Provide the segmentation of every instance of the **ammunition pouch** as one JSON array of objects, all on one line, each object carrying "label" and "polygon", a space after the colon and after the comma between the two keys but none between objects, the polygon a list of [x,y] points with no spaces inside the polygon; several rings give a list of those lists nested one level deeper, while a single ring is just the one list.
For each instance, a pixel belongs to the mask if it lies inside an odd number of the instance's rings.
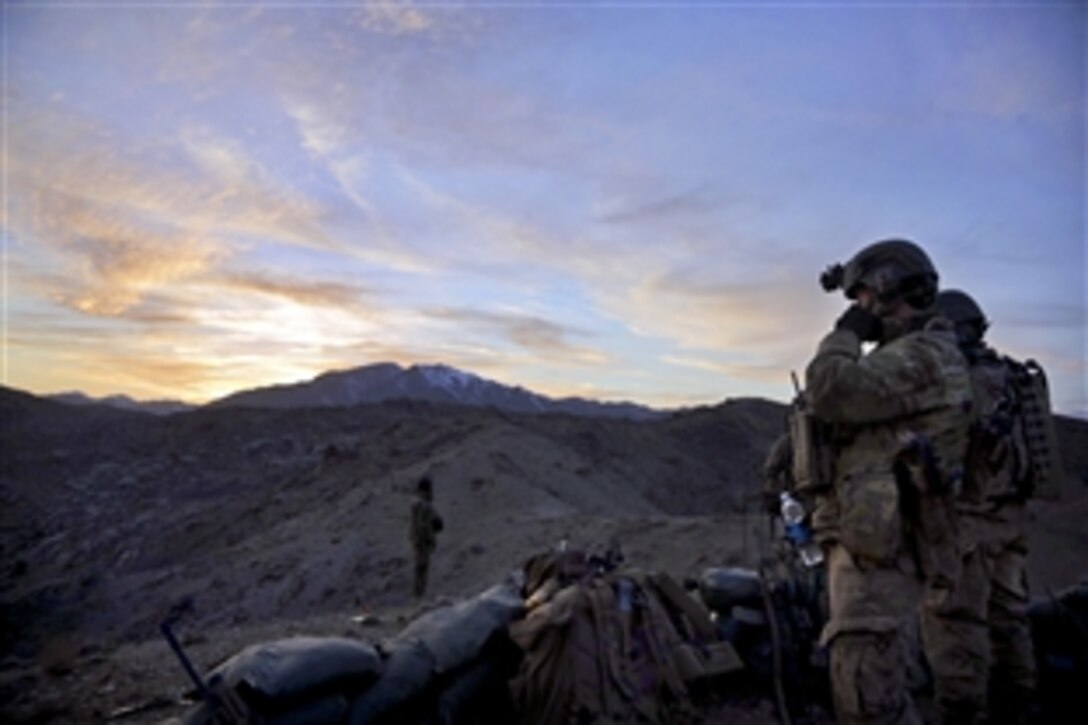
[{"label": "ammunition pouch", "polygon": [[1008,360],[1017,396],[1022,438],[1028,460],[1026,475],[1017,480],[1017,486],[1024,497],[1035,497],[1050,500],[1059,499],[1061,468],[1046,376],[1041,366],[1033,360],[1028,360],[1023,364]]},{"label": "ammunition pouch", "polygon": [[793,450],[792,472],[795,486],[797,491],[819,490],[830,486],[833,480],[831,436],[830,426],[817,418],[797,401],[791,410],[789,417],[789,427]]},{"label": "ammunition pouch", "polygon": [[887,562],[892,560],[900,550],[902,535],[899,493],[894,473],[890,471],[871,471],[847,475],[836,484],[836,493],[840,507],[839,532],[839,541],[852,555],[878,562]]}]

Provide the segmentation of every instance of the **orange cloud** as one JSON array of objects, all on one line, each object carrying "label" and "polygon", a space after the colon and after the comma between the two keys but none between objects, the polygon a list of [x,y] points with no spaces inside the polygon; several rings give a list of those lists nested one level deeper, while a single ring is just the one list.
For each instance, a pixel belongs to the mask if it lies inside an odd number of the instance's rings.
[{"label": "orange cloud", "polygon": [[283,298],[299,304],[315,307],[328,307],[349,310],[358,308],[361,297],[367,294],[367,290],[359,286],[333,282],[312,282],[294,279],[276,278],[271,276],[254,273],[235,273],[221,276],[223,283],[235,291],[251,292]]},{"label": "orange cloud", "polygon": [[120,150],[101,129],[52,113],[19,109],[12,113],[9,176],[10,213],[5,222],[15,238],[37,250],[38,258],[68,279],[70,287],[54,297],[62,303],[91,314],[117,315],[136,305],[147,291],[203,275],[230,255],[244,239],[254,238],[326,250],[340,249],[321,229],[325,212],[318,204],[278,188],[269,176],[235,146],[204,133],[188,133],[180,145],[193,164],[164,166],[155,160],[159,149],[143,153]]}]

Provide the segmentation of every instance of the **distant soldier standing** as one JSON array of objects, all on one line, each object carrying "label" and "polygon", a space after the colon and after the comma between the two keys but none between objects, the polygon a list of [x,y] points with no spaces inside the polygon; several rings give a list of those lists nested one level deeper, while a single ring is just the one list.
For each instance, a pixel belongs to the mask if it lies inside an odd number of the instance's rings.
[{"label": "distant soldier standing", "polygon": [[[907,682],[910,660],[905,632],[912,626],[923,598],[942,602],[958,575],[953,496],[967,444],[971,398],[969,374],[950,323],[934,315],[938,276],[925,251],[907,240],[885,240],[862,249],[844,266],[834,265],[820,279],[827,292],[841,287],[852,304],[840,317],[807,367],[804,400],[819,425],[821,441],[793,441],[795,461],[803,461],[800,451],[818,447],[830,454],[829,480],[806,481],[818,498],[813,520],[816,537],[825,547],[829,595],[829,620],[821,639],[829,647],[831,684],[838,723],[915,723],[921,721]],[[877,343],[874,350],[863,354],[862,343]]]},{"label": "distant soldier standing", "polygon": [[1036,682],[1031,633],[1027,615],[1029,596],[1026,568],[1029,515],[1025,501],[1033,495],[1050,495],[1032,460],[1023,414],[1027,401],[1022,400],[1017,380],[1034,369],[999,355],[982,340],[989,324],[977,302],[961,290],[946,290],[937,295],[938,311],[955,324],[958,340],[970,366],[976,417],[972,430],[962,491],[957,501],[963,573],[946,608],[923,611],[923,631],[943,723],[972,723],[980,720],[989,699],[989,723],[1026,723],[1029,699]]},{"label": "distant soldier standing", "polygon": [[437,513],[433,504],[433,486],[429,477],[423,477],[418,482],[416,495],[411,508],[411,540],[414,552],[414,577],[413,594],[418,599],[425,595],[430,557],[436,546],[436,536],[443,528],[443,520]]}]

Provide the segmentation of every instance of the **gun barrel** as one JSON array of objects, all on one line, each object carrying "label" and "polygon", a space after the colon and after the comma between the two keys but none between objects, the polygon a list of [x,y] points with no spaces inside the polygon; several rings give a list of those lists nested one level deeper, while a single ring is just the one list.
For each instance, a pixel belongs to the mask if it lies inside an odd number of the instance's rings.
[{"label": "gun barrel", "polygon": [[197,672],[188,657],[184,652],[171,629],[171,622],[169,618],[160,624],[160,630],[181,663],[187,674],[195,685],[201,696],[205,701],[210,703],[214,701],[212,694],[206,684]]}]

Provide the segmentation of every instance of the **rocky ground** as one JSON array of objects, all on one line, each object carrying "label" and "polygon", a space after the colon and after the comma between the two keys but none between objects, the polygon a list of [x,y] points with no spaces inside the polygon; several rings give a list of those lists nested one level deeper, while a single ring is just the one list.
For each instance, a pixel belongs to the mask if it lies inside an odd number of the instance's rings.
[{"label": "rocky ground", "polygon": [[[181,716],[188,680],[156,628],[167,610],[189,600],[193,609],[176,627],[190,657],[204,668],[249,645],[293,634],[346,635],[380,642],[428,607],[472,596],[497,582],[532,555],[565,539],[573,546],[594,549],[619,541],[629,563],[683,579],[709,566],[756,565],[770,546],[757,500],[759,466],[769,444],[783,428],[785,407],[765,400],[738,400],[645,423],[579,417],[512,415],[491,410],[402,403],[319,410],[202,410],[162,417],[95,407],[72,407],[1,389],[0,542],[4,565],[0,603],[0,719],[6,722],[162,722]],[[1088,535],[1082,523],[1088,511],[1088,422],[1060,419],[1068,475],[1062,503],[1039,505],[1031,567],[1036,591],[1061,588],[1087,576]],[[425,473],[435,480],[436,504],[447,522],[433,564],[430,594],[419,605],[411,600],[407,514],[414,482]],[[707,714],[711,721],[768,722],[775,712],[763,693],[736,691]]]}]

